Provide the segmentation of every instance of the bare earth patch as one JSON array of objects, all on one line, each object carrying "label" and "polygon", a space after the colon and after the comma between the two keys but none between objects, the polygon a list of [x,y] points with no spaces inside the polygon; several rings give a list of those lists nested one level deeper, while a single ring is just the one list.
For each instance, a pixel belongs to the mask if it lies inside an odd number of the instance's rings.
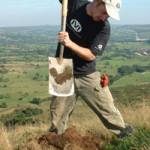
[{"label": "bare earth patch", "polygon": [[[91,133],[84,133],[77,131],[78,130],[74,127],[70,127],[62,134],[56,135],[58,134],[53,133],[49,133],[42,135],[36,139],[38,140],[36,141],[40,146],[42,150],[102,150],[101,147],[101,142],[100,137],[97,136]],[[29,144],[26,148],[29,150],[32,147],[28,148]]]}]

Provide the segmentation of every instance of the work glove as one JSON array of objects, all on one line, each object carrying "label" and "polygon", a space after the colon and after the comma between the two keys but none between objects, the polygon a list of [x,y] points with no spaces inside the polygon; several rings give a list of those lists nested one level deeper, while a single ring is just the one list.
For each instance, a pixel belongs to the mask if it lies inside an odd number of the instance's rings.
[{"label": "work glove", "polygon": [[104,73],[102,77],[101,75],[101,81],[100,82],[102,83],[100,83],[103,88],[106,87],[109,81],[107,76],[106,76]]}]

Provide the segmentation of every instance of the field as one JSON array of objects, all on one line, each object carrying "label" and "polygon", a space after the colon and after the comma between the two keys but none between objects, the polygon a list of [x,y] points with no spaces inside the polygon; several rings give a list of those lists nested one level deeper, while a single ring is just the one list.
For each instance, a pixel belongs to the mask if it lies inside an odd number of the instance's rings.
[{"label": "field", "polygon": [[[31,138],[47,133],[50,125],[50,117],[49,106],[51,102],[51,96],[48,92],[48,56],[54,56],[57,45],[57,33],[61,28],[57,26],[39,26],[35,27],[0,28],[0,123],[0,129],[1,133],[0,140],[1,150],[21,150],[25,145],[34,147],[35,143],[33,142],[27,145]],[[105,73],[109,78],[109,86],[115,101],[115,105],[118,107],[126,122],[130,123],[134,128],[135,132],[133,136],[129,137],[124,140],[118,140],[104,127],[96,116],[81,99],[78,100],[74,111],[68,123],[68,127],[75,126],[77,130],[86,133],[93,133],[99,136],[102,142],[101,148],[105,150],[148,150],[150,147],[150,115],[149,117],[150,104],[150,40],[142,41],[136,41],[136,33],[142,39],[146,38],[150,39],[150,25],[144,26],[113,26],[110,40],[102,56],[98,56],[96,59],[97,66],[96,67],[101,74]]]}]

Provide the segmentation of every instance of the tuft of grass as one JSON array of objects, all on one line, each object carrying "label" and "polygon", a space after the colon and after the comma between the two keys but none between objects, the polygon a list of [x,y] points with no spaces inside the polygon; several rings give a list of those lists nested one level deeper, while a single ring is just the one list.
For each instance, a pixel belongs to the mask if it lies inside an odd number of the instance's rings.
[{"label": "tuft of grass", "polygon": [[135,131],[134,135],[127,137],[124,139],[119,140],[117,139],[112,140],[110,144],[108,145],[110,146],[106,146],[105,149],[106,150],[149,150],[150,146],[150,129],[138,128],[140,129],[136,129],[136,133]]},{"label": "tuft of grass", "polygon": [[[98,135],[101,139],[101,143],[103,150],[149,150],[150,144],[150,104],[147,99],[142,101],[144,102],[140,103],[136,103],[134,106],[129,104],[126,106],[119,103],[116,103],[116,105],[119,109],[124,118],[125,122],[129,123],[133,128],[135,133],[131,136],[127,137],[124,139],[117,139],[115,135],[114,135],[106,129],[99,119],[87,105],[83,102],[79,100],[80,101],[77,101],[75,109],[68,123],[68,127],[71,126],[76,126],[76,127],[79,131],[86,132],[90,132],[90,133]],[[17,126],[14,128],[8,128],[7,131],[5,127],[0,125],[1,129],[0,144],[3,143],[2,147],[6,148],[1,150],[3,150],[7,149],[8,150],[27,150],[28,147],[33,148],[30,150],[35,150],[35,148],[37,148],[36,150],[41,150],[36,140],[36,137],[40,135],[48,132],[48,129],[50,125],[50,121],[48,119],[47,122],[43,124],[37,125],[32,126],[34,125]],[[54,149],[50,148],[50,150]]]},{"label": "tuft of grass", "polygon": [[9,135],[6,129],[2,123],[0,123],[0,149],[3,150],[12,150],[12,147],[10,141],[8,139]]}]

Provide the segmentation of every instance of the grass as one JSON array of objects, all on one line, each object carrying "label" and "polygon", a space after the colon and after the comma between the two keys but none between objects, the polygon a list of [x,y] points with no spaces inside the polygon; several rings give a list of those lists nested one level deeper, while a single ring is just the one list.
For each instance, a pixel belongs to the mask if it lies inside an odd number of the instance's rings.
[{"label": "grass", "polygon": [[1,132],[0,136],[0,140],[1,150],[12,150],[12,146],[9,140],[9,135],[7,131],[3,125],[1,123],[0,126],[0,134]]},{"label": "grass", "polygon": [[[131,66],[135,65],[144,66],[148,66],[150,65],[149,60],[149,58],[144,56],[140,57],[127,58],[125,57],[120,56],[116,57],[111,57],[110,55],[111,60],[101,60],[97,58],[97,64],[96,66],[97,70],[101,72],[102,73],[106,73],[106,74],[115,76],[119,73],[117,72],[119,67],[126,66]],[[106,54],[104,54],[104,57],[108,55]]]},{"label": "grass", "polygon": [[[149,84],[150,80],[149,75],[150,77],[149,71],[144,74],[138,73],[131,74],[133,75],[128,75],[115,82],[111,87],[114,98],[118,101],[114,102],[121,112],[125,121],[132,125],[135,131],[134,135],[123,140],[119,140],[106,129],[96,115],[92,111],[83,101],[79,100],[76,105],[75,109],[68,123],[68,127],[71,126],[76,126],[78,130],[85,132],[90,132],[95,134],[99,136],[102,140],[102,145],[104,150],[148,150],[148,147],[150,147],[149,139],[150,131],[150,119],[149,115],[150,111],[149,96]],[[0,89],[2,94],[9,96],[0,100],[0,102],[6,102],[9,108],[0,109],[0,114],[8,114],[13,112],[16,107],[36,107],[41,108],[45,112],[41,115],[35,117],[40,120],[41,124],[34,125],[17,126],[14,128],[5,128],[2,124],[0,131],[2,133],[0,137],[2,145],[2,150],[22,150],[23,148],[27,148],[26,144],[32,139],[39,135],[47,132],[49,128],[50,124],[50,120],[49,109],[50,101],[43,102],[38,105],[28,103],[35,97],[43,99],[50,96],[47,91],[48,87],[48,81],[38,81],[34,80],[29,76],[35,75],[37,71],[41,75],[47,75],[46,66],[41,69],[42,63],[39,69],[34,68],[37,64],[32,65],[21,63],[20,66],[17,64],[18,68],[15,72],[11,72],[4,74],[4,78],[9,79],[9,82],[2,82]],[[41,150],[36,140],[29,143],[30,147],[36,147],[36,150]],[[24,66],[26,73],[20,70],[21,66]],[[117,64],[117,59],[113,66],[114,69]],[[108,67],[108,72],[114,72]],[[21,97],[24,98],[21,100],[17,100]],[[7,85],[5,88],[2,86]],[[120,60],[120,65],[122,63]],[[13,66],[15,69],[15,64]],[[133,98],[135,98],[135,102]]]},{"label": "grass", "polygon": [[[150,118],[149,114],[150,110],[150,106],[149,103],[143,101],[140,105],[138,104],[134,106],[135,107],[129,105],[126,107],[123,105],[119,103],[116,104],[121,112],[125,121],[132,125],[134,129],[134,135],[130,136],[132,137],[127,137],[127,138],[123,140],[119,140],[114,137],[115,136],[109,133],[101,123],[94,113],[88,108],[87,109],[85,104],[81,107],[85,107],[83,109],[78,107],[73,115],[73,117],[71,120],[73,125],[77,126],[78,128],[83,130],[92,132],[98,135],[102,138],[104,144],[103,147],[106,150],[141,150],[143,149],[148,150],[148,149],[150,146]],[[88,116],[86,116],[86,115],[88,111]],[[81,115],[78,114],[83,114],[83,116]],[[85,110],[86,107],[86,111]]]},{"label": "grass", "polygon": [[[37,69],[33,68],[33,65],[31,65],[24,63],[19,63],[21,64],[15,63],[17,64],[13,63],[11,64],[13,65],[7,64],[6,69],[10,70],[9,71],[8,73],[2,75],[5,81],[6,82],[1,82],[0,89],[0,95],[4,97],[5,98],[0,99],[0,103],[4,102],[7,103],[8,107],[12,107],[16,105],[25,105],[35,97],[46,97],[50,96],[48,93],[48,81],[45,80],[45,75],[49,74],[48,73],[47,68],[46,68],[44,63],[42,64],[40,69]],[[38,75],[43,75],[43,78],[41,78],[41,81],[33,80],[31,76],[36,74],[36,72],[40,74]],[[22,98],[23,101],[17,99]],[[11,67],[11,71],[10,69]]]},{"label": "grass", "polygon": [[[125,121],[132,125],[134,129],[134,134],[131,136],[124,139],[119,140],[106,129],[98,118],[85,103],[80,100],[78,101],[77,102],[76,107],[68,123],[68,127],[71,126],[76,126],[78,130],[85,132],[90,132],[98,135],[101,137],[103,149],[106,150],[149,150],[150,144],[150,107],[149,103],[145,102],[143,102],[139,105],[135,105],[134,107],[129,105],[127,107],[119,103],[116,103],[123,116]],[[47,122],[43,124],[35,125],[16,126],[15,128],[10,128],[6,129],[1,123],[0,130],[1,134],[0,139],[1,144],[2,142],[1,149],[14,150],[22,150],[21,148],[25,146],[29,142],[32,137],[33,140],[37,136],[46,133],[48,130],[50,121],[49,123],[48,119]],[[32,146],[37,145],[36,141],[33,142],[29,145]]]},{"label": "grass", "polygon": [[[34,125],[16,126],[12,128],[6,128],[0,123],[0,150],[23,150],[27,148],[26,145],[29,141],[37,136],[45,133],[48,131],[50,124],[50,119],[49,106],[51,101],[42,102],[38,105],[32,104],[30,102],[33,98],[37,97],[42,99],[52,96],[48,94],[48,81],[46,81],[44,77],[48,75],[48,69],[47,56],[41,55],[33,56],[35,49],[36,45],[32,45],[28,44],[30,45],[26,45],[25,49],[29,49],[27,53],[31,50],[33,52],[31,56],[18,56],[10,57],[6,55],[21,49],[16,47],[12,47],[6,51],[2,58],[6,58],[6,63],[2,63],[9,72],[5,74],[0,74],[5,80],[5,82],[0,82],[0,95],[4,96],[0,100],[0,104],[4,102],[7,104],[8,108],[0,108],[0,115],[4,114],[9,114],[13,112],[16,108],[35,107],[42,109],[44,113],[40,115],[35,117],[41,121],[41,124]],[[102,145],[104,150],[149,150],[150,144],[150,105],[149,101],[150,93],[149,94],[150,86],[150,71],[148,71],[143,74],[141,73],[135,73],[126,76],[113,83],[111,87],[111,90],[114,97],[116,106],[118,107],[121,112],[125,121],[132,125],[135,131],[134,135],[123,140],[119,140],[106,129],[98,118],[86,104],[82,100],[77,101],[75,109],[68,123],[68,127],[71,126],[76,126],[78,130],[85,132],[90,132],[100,136],[102,140]],[[107,75],[111,75],[115,76],[118,74],[117,69],[123,65],[132,66],[135,64],[140,65],[146,66],[150,65],[149,58],[144,56],[140,57],[136,56],[131,58],[119,56],[115,56],[113,51],[109,52],[105,51],[103,56],[108,56],[112,59],[108,60],[102,60],[97,58],[97,70],[101,71],[101,74],[106,73]],[[141,50],[149,47],[148,43],[131,43],[116,43],[114,49],[117,48],[121,50],[124,49],[130,49],[132,50],[137,49]],[[29,143],[30,147],[32,147],[37,150],[41,150],[36,140]],[[39,80],[33,80],[33,77],[37,75],[42,76]],[[48,45],[44,48],[48,49]],[[18,99],[22,98],[22,100]]]},{"label": "grass", "polygon": [[139,73],[135,72],[133,74],[129,75],[127,75],[121,78],[115,82],[113,83],[112,87],[119,87],[131,85],[146,84],[150,82],[150,72],[143,73]]},{"label": "grass", "polygon": [[145,49],[149,48],[149,44],[148,43],[136,42],[128,42],[125,44],[118,44],[118,48],[121,49],[131,49],[133,50],[142,49],[140,50]]}]

